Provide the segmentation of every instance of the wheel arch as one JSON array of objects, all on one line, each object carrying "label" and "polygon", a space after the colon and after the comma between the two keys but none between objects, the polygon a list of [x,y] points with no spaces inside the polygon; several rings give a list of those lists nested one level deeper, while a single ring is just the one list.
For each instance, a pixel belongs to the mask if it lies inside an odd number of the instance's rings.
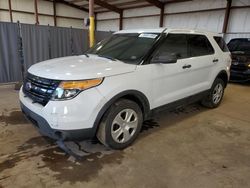
[{"label": "wheel arch", "polygon": [[93,128],[96,134],[99,125],[103,116],[105,113],[110,107],[113,104],[120,99],[128,99],[133,101],[137,103],[141,109],[143,114],[143,118],[145,119],[149,116],[150,110],[150,106],[149,102],[147,98],[142,92],[135,90],[126,90],[116,95],[109,100],[101,109],[98,113],[98,114],[95,120]]},{"label": "wheel arch", "polygon": [[229,78],[227,72],[224,70],[220,71],[217,75],[216,78],[219,78],[223,80],[225,84],[225,88],[227,86],[228,80]]}]

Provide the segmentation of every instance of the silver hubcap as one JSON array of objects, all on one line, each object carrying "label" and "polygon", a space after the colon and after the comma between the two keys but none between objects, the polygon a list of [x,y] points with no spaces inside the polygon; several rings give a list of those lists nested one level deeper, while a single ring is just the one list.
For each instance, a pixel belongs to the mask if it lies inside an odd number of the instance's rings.
[{"label": "silver hubcap", "polygon": [[214,103],[214,104],[218,104],[220,101],[222,97],[223,92],[223,88],[222,83],[221,85],[220,83],[216,85],[214,89],[212,98]]},{"label": "silver hubcap", "polygon": [[115,142],[122,143],[124,143],[130,140],[131,138],[135,133],[137,129],[138,125],[138,116],[136,112],[134,110],[130,109],[125,109],[118,113],[112,123],[111,132],[112,138],[113,138]]}]

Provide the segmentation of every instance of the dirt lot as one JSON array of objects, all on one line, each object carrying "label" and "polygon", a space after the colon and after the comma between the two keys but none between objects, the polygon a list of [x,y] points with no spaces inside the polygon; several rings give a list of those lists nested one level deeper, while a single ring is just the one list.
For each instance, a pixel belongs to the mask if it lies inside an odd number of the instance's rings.
[{"label": "dirt lot", "polygon": [[169,187],[173,188],[188,187],[193,188],[208,187],[212,188],[223,187],[250,187],[250,86],[230,84],[226,90],[223,102],[219,108],[212,110],[208,110],[196,104],[170,112],[164,112],[158,115],[151,121],[145,122],[142,132],[136,142],[130,147],[122,151],[112,151],[107,149],[94,140],[77,144],[86,156],[78,160],[66,154],[52,141],[41,137],[37,131],[23,116],[19,108],[18,97],[18,92],[13,90],[13,86],[0,86],[0,187],[86,187],[105,187],[109,188],[118,187],[150,187]]}]

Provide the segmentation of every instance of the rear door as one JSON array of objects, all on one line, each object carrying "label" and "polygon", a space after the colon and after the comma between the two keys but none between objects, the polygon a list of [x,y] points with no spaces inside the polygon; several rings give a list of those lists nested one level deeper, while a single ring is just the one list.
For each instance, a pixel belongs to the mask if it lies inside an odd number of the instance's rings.
[{"label": "rear door", "polygon": [[188,94],[191,95],[196,94],[205,90],[209,90],[211,83],[210,78],[214,68],[216,68],[216,64],[219,63],[220,58],[219,58],[218,54],[215,54],[215,51],[207,37],[205,35],[195,34],[188,34],[187,36],[188,50],[188,54],[189,58],[188,65],[190,65],[190,68],[185,72],[190,76],[188,76],[190,84],[190,86],[188,89]]}]

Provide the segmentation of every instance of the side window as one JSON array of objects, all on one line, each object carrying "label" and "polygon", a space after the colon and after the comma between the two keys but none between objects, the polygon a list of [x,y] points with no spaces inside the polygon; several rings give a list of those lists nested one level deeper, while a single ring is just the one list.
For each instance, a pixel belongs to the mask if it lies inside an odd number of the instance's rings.
[{"label": "side window", "polygon": [[202,56],[206,55],[210,55],[214,53],[214,50],[212,46],[206,36],[202,35],[188,35],[188,46],[189,56],[192,57]]},{"label": "side window", "polygon": [[214,37],[214,38],[216,42],[223,52],[229,52],[229,50],[223,38],[221,37]]},{"label": "side window", "polygon": [[167,36],[161,44],[159,48],[156,51],[155,55],[159,55],[157,56],[164,55],[176,55],[178,59],[188,58],[187,49],[187,44],[186,35],[184,34],[168,34]]}]

